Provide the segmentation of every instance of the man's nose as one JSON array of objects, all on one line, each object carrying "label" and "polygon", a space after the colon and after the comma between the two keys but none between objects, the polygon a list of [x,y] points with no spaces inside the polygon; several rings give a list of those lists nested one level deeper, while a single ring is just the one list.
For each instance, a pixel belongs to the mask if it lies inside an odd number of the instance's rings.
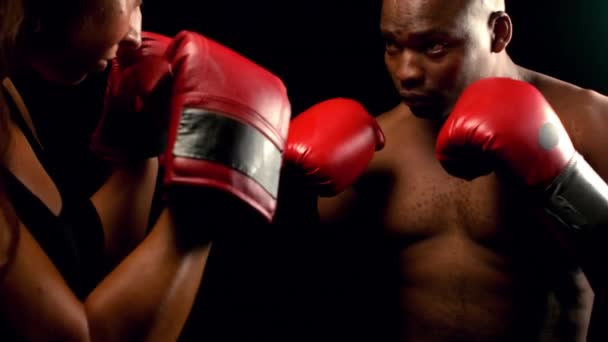
[{"label": "man's nose", "polygon": [[424,69],[420,60],[421,56],[417,53],[408,49],[404,49],[400,55],[397,68],[395,75],[401,86],[407,89],[415,88],[423,84],[425,75]]}]

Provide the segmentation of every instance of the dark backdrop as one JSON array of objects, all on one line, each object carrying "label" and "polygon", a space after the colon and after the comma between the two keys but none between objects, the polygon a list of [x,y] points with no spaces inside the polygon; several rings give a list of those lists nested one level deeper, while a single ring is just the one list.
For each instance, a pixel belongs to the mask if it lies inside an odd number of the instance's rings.
[{"label": "dark backdrop", "polygon": [[[295,229],[253,232],[240,240],[221,241],[216,244],[194,309],[183,336],[183,340],[228,341],[333,341],[358,340],[381,341],[391,338],[391,291],[378,286],[387,275],[371,263],[375,255],[364,238],[342,232],[321,232]],[[383,48],[378,29],[380,1],[343,0],[273,1],[222,1],[146,0],[144,8],[144,29],[172,35],[183,29],[198,31],[238,51],[280,76],[288,87],[294,114],[319,101],[336,96],[352,97],[364,103],[372,113],[378,114],[393,107],[398,100],[383,66]],[[604,62],[608,56],[608,29],[603,23],[608,10],[605,0],[508,1],[508,10],[514,22],[514,36],[509,50],[516,63],[604,93],[608,93],[608,70]]]},{"label": "dark backdrop", "polygon": [[[381,112],[391,107],[397,101],[383,67],[382,44],[378,30],[379,22],[380,1],[324,0],[294,1],[264,1],[146,0],[144,8],[144,28],[172,35],[182,29],[195,30],[217,40],[251,58],[283,78],[288,87],[296,114],[316,101],[335,96],[351,96],[363,102],[374,112]],[[514,22],[514,38],[509,49],[516,62],[530,68],[545,72],[560,78],[602,91],[608,91],[608,82],[603,82],[608,72],[604,62],[608,56],[608,26],[603,23],[608,11],[608,6],[600,0],[573,1],[563,0],[537,0],[533,1],[508,1],[507,8]]]}]

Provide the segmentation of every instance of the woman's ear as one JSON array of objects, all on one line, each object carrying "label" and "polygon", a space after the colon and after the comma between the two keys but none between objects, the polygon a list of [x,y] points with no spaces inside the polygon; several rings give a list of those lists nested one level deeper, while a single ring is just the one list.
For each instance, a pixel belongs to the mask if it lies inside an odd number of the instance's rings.
[{"label": "woman's ear", "polygon": [[498,53],[503,51],[507,46],[510,42],[512,37],[512,22],[509,15],[503,11],[499,11],[491,14],[489,24],[492,34],[492,42],[491,46],[492,52]]}]

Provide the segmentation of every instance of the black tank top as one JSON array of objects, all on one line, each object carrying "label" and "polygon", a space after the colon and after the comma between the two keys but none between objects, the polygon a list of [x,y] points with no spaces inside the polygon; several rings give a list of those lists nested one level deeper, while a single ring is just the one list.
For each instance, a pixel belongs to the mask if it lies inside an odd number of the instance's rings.
[{"label": "black tank top", "polygon": [[[10,108],[11,118],[21,130],[27,139],[37,157],[45,170],[58,187],[62,200],[62,208],[59,215],[55,215],[46,205],[12,174],[5,169],[3,173],[7,193],[18,217],[27,228],[61,274],[68,285],[80,300],[84,300],[101,280],[104,274],[103,256],[104,252],[104,234],[100,218],[89,197],[81,193],[67,189],[62,186],[63,182],[57,180],[62,172],[57,162],[52,160],[46,150],[42,149],[18,110],[10,95],[6,95]],[[0,341],[21,341],[15,337],[6,323],[0,321]]]},{"label": "black tank top", "polygon": [[[89,198],[84,197],[80,198],[75,194],[58,187],[62,200],[62,208],[60,214],[56,215],[35,195],[10,172],[5,172],[7,192],[18,216],[58,269],[70,287],[80,299],[84,299],[96,285],[100,279],[103,267],[104,238],[102,225],[96,210]],[[11,117],[24,134],[40,162],[51,178],[57,173],[34,137],[32,133],[8,96],[11,106]]]}]

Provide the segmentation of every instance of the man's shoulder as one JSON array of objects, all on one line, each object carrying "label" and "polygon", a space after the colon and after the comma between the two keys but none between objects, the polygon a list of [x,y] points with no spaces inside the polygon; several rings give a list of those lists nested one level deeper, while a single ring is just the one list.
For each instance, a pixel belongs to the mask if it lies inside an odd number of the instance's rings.
[{"label": "man's shoulder", "polygon": [[600,108],[599,112],[604,112],[608,105],[608,97],[595,90],[579,86],[575,84],[546,75],[538,73],[536,73],[533,84],[537,87],[560,116],[576,115],[577,116],[595,114]]},{"label": "man's shoulder", "polygon": [[540,90],[556,112],[573,141],[573,142],[578,149],[588,150],[590,145],[595,145],[595,141],[601,136],[605,136],[604,132],[608,127],[608,97],[605,95],[595,90],[578,86],[574,84],[545,75],[540,75],[536,87]]}]

